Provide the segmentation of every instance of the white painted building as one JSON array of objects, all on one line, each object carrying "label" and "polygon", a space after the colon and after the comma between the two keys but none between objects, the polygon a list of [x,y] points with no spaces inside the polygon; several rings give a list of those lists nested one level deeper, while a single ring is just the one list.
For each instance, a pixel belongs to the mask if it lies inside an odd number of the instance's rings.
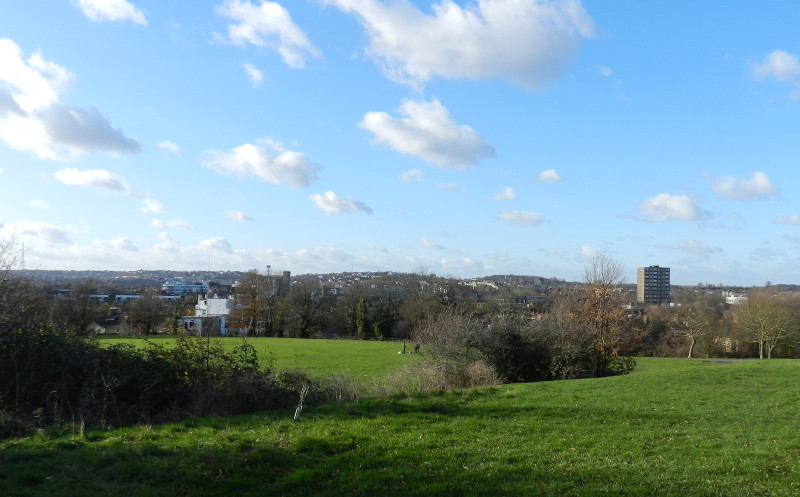
[{"label": "white painted building", "polygon": [[229,315],[234,305],[234,300],[231,298],[206,298],[202,295],[198,297],[198,302],[195,307],[195,317],[204,317],[225,316]]}]

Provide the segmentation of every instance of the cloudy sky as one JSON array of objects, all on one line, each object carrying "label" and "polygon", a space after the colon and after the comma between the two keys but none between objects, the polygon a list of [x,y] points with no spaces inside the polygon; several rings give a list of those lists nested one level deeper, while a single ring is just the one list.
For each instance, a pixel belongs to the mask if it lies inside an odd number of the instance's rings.
[{"label": "cloudy sky", "polygon": [[423,271],[461,277],[514,273],[579,280],[588,259],[601,251],[624,263],[633,282],[636,267],[654,264],[672,267],[673,283],[800,283],[800,39],[797,35],[800,5],[783,1],[707,0],[702,2],[577,0],[194,0],[30,0],[5,3],[0,21],[0,239],[24,243],[26,268],[53,269],[279,269],[299,273],[362,270]]}]

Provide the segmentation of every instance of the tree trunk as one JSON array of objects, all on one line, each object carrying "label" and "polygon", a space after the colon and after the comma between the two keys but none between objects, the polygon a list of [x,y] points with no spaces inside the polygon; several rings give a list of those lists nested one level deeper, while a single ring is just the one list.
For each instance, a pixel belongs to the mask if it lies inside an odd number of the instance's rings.
[{"label": "tree trunk", "polygon": [[688,358],[690,359],[692,358],[693,350],[695,346],[696,342],[696,338],[695,336],[691,336],[690,346],[688,354]]}]

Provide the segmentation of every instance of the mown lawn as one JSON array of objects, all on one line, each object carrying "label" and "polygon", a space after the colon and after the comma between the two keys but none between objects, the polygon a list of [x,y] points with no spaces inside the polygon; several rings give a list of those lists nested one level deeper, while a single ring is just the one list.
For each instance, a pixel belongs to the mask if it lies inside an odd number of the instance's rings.
[{"label": "mown lawn", "polygon": [[643,358],[636,373],[624,377],[517,385],[385,399],[370,399],[351,404],[308,408],[296,422],[289,411],[242,417],[192,420],[176,424],[89,433],[85,436],[38,437],[0,442],[0,489],[7,496],[127,495],[132,496],[322,495],[545,496],[725,496],[796,495],[800,492],[800,420],[798,416],[800,361],[765,361],[715,362]]},{"label": "mown lawn", "polygon": [[[347,376],[355,380],[368,380],[381,377],[400,368],[409,362],[418,359],[412,354],[399,354],[403,349],[403,342],[346,340],[315,340],[305,339],[252,337],[246,339],[256,350],[264,363],[273,366],[277,371],[294,370],[302,371],[314,378],[323,378],[332,374]],[[124,337],[105,337],[100,339],[101,343],[130,343],[141,347],[148,340],[158,344],[169,344],[175,340],[171,337],[157,336],[148,339]],[[242,344],[243,338],[211,338],[218,341],[228,350]],[[413,352],[413,342],[406,342],[406,352]]]}]

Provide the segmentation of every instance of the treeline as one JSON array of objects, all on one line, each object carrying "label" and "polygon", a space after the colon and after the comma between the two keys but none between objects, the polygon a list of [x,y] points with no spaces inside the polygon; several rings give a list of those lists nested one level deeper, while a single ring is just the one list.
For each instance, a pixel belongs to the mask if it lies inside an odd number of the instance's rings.
[{"label": "treeline", "polygon": [[[418,345],[423,358],[404,370],[380,379],[371,392],[388,393],[471,387],[510,382],[546,381],[625,374],[635,367],[634,355],[705,357],[795,357],[800,353],[799,303],[793,295],[754,291],[743,304],[728,307],[720,295],[687,291],[675,296],[675,307],[645,307],[632,304],[630,287],[624,284],[624,269],[617,261],[600,254],[587,265],[582,284],[561,286],[542,298],[530,299],[498,287],[489,299],[451,279],[422,274],[392,280],[371,279],[350,285],[343,296],[312,279],[290,282],[287,276],[248,272],[233,289],[233,310],[228,316],[227,330],[246,336],[296,337],[303,338],[404,339]],[[238,413],[292,405],[310,382],[301,374],[279,374],[262,366],[246,342],[232,352],[225,352],[209,338],[211,327],[204,327],[204,338],[181,335],[181,317],[192,313],[196,300],[166,301],[154,290],[146,291],[137,299],[118,307],[96,301],[90,281],[72,288],[67,297],[53,294],[23,278],[13,276],[18,254],[11,243],[0,243],[0,433],[66,422],[78,427],[165,421],[193,415]],[[90,325],[111,318],[124,330],[146,335],[167,332],[178,335],[177,347],[100,347],[92,338]],[[342,381],[326,394],[326,386],[311,385],[312,399],[355,397],[344,390],[355,388]]]}]

